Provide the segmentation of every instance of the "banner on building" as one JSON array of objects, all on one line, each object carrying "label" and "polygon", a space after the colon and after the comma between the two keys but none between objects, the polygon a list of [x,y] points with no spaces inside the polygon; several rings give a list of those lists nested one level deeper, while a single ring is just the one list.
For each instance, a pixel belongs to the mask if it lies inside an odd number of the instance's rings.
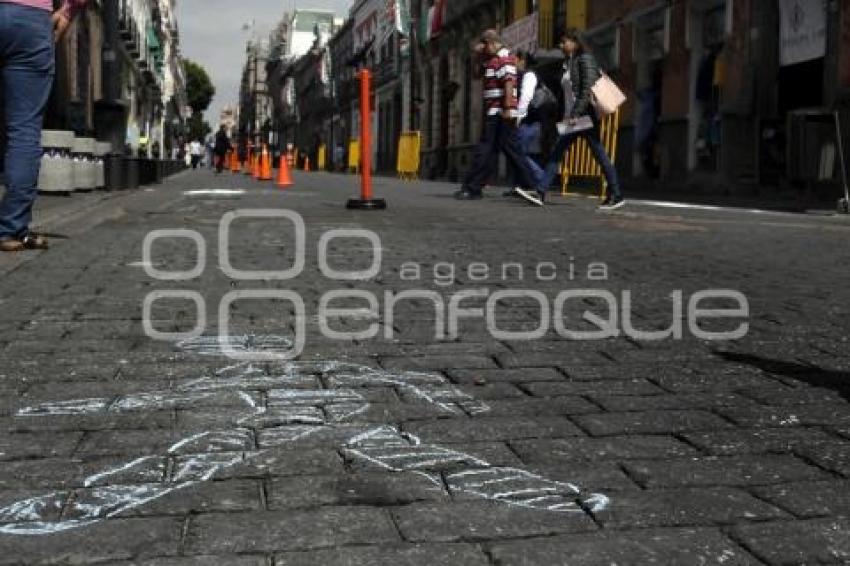
[{"label": "banner on building", "polygon": [[780,32],[780,61],[783,66],[792,65],[823,57],[826,53],[826,0],[779,0],[781,21]]},{"label": "banner on building", "polygon": [[523,18],[518,20],[503,30],[501,35],[504,42],[514,50],[536,51],[538,45],[539,27],[539,17],[537,13],[533,13]]}]

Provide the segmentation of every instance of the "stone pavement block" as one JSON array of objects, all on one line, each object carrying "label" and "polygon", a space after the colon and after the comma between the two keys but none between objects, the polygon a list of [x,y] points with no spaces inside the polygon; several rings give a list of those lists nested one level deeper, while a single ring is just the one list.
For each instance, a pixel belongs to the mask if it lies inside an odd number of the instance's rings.
[{"label": "stone pavement block", "polygon": [[[47,382],[53,383],[60,382],[92,381],[99,382],[113,380],[118,374],[122,365],[114,358],[95,363],[81,359],[68,360],[44,359],[40,357],[26,357],[4,360],[4,367],[0,369],[0,380],[7,382],[15,381],[28,384]],[[161,380],[165,378],[156,377]]]},{"label": "stone pavement block", "polygon": [[619,437],[558,439],[548,440],[515,440],[508,443],[517,452],[522,460],[529,463],[550,462],[564,462],[639,459],[658,459],[697,456],[700,452],[685,443],[671,436],[623,436]]},{"label": "stone pavement block", "polygon": [[330,475],[293,476],[284,478],[272,478],[267,485],[267,494],[268,508],[273,511],[330,505],[343,506],[371,506],[378,507],[404,505],[419,501],[444,501],[450,499],[442,483],[438,485],[422,475],[411,473],[373,472],[357,472],[348,474]]},{"label": "stone pavement block", "polygon": [[686,375],[661,375],[653,379],[659,386],[673,393],[708,391],[735,391],[743,389],[770,388],[775,388],[780,382],[764,374],[733,374],[711,373],[701,373]]},{"label": "stone pavement block", "polygon": [[541,511],[486,501],[464,501],[447,504],[431,503],[418,503],[394,509],[392,515],[405,540],[413,542],[463,542],[593,531],[599,529],[591,518],[580,510],[561,512]]},{"label": "stone pavement block", "polygon": [[[571,351],[567,344],[562,352],[536,352],[509,354],[500,354],[496,356],[501,367],[508,368],[524,368],[559,367],[565,364],[575,363],[575,353]],[[596,365],[610,364],[610,361],[598,352],[594,352],[581,357],[581,364]]]},{"label": "stone pavement block", "polygon": [[624,463],[625,470],[637,481],[647,487],[724,486],[742,486],[759,485],[798,481],[826,479],[828,474],[792,456],[782,455],[742,455],[733,457],[712,457],[646,461],[629,461]]},{"label": "stone pavement block", "polygon": [[502,416],[506,417],[517,416],[550,416],[586,414],[599,412],[600,408],[580,396],[561,396],[552,398],[527,398],[500,400],[486,400],[488,410],[475,416],[497,417]]},{"label": "stone pavement block", "polygon": [[564,375],[552,368],[513,368],[511,369],[483,369],[471,370],[449,369],[447,373],[451,379],[457,383],[464,385],[483,383],[499,383],[504,382],[513,383],[555,381],[561,381],[565,379]]},{"label": "stone pavement block", "polygon": [[477,546],[468,544],[404,544],[400,545],[368,546],[321,550],[299,553],[284,553],[275,555],[275,566],[428,566],[441,565],[486,566],[490,564],[485,554]]},{"label": "stone pavement block", "polygon": [[192,518],[185,543],[186,554],[200,554],[268,552],[294,550],[307,550],[345,545],[394,543],[400,541],[398,532],[384,509],[365,507],[324,507],[316,510],[217,514],[204,514]]},{"label": "stone pavement block", "polygon": [[830,516],[835,517],[850,517],[850,480],[831,480],[820,482],[805,482],[766,486],[752,487],[752,492],[762,499],[788,511],[799,517],[810,518]]},{"label": "stone pavement block", "polygon": [[[34,488],[61,489],[71,487],[82,487],[85,479],[93,475],[123,467],[136,457],[127,458],[110,457],[86,459],[74,458],[39,459],[5,462],[0,467],[0,489],[17,489]],[[119,474],[115,474],[107,483],[135,484],[156,483],[164,480],[166,469],[166,459],[157,458],[149,460],[149,465],[130,468]]]},{"label": "stone pavement block", "polygon": [[770,564],[782,565],[817,564],[845,564],[850,562],[850,519],[815,519],[806,521],[773,522],[738,526],[731,530],[731,536],[759,558]]},{"label": "stone pavement block", "polygon": [[342,459],[335,447],[323,449],[300,449],[296,450],[282,449],[274,449],[261,452],[245,452],[244,462],[220,471],[215,477],[222,479],[231,478],[256,478],[260,479],[279,476],[295,476],[313,474],[340,474],[344,471]]},{"label": "stone pavement block", "polygon": [[767,406],[743,408],[739,407],[718,407],[717,412],[742,426],[749,427],[767,427],[808,426],[842,426],[850,423],[850,403],[837,404],[802,405],[792,406]]},{"label": "stone pavement block", "polygon": [[709,454],[721,456],[739,454],[781,453],[790,453],[802,448],[827,442],[833,442],[836,438],[820,429],[812,428],[794,428],[784,428],[739,429],[731,431],[691,432],[682,433],[682,437],[692,444],[700,448]]},{"label": "stone pavement block", "polygon": [[172,391],[172,381],[87,381],[77,380],[73,382],[45,383],[33,384],[28,390],[26,395],[21,399],[21,403],[31,406],[44,403],[66,401],[77,399],[104,398],[112,399],[135,394],[141,394],[156,391]]},{"label": "stone pavement block", "polygon": [[779,387],[760,389],[759,388],[742,390],[741,393],[766,405],[774,406],[819,404],[841,404],[846,402],[839,392],[828,389],[813,387],[786,387]]},{"label": "stone pavement block", "polygon": [[580,566],[649,565],[694,564],[710,565],[745,566],[759,564],[752,556],[715,529],[670,529],[642,530],[631,532],[607,532],[596,534],[521,540],[501,542],[487,545],[488,552],[499,566]]},{"label": "stone pavement block", "polygon": [[53,432],[49,433],[23,433],[3,434],[0,438],[0,461],[9,460],[18,460],[32,458],[53,458],[71,455],[82,437],[83,432],[66,432],[60,433]]},{"label": "stone pavement block", "polygon": [[565,418],[553,417],[519,417],[515,418],[499,417],[483,417],[474,419],[445,419],[436,421],[408,423],[404,425],[405,430],[431,443],[507,440],[529,438],[549,438],[585,436],[580,430]]},{"label": "stone pavement block", "polygon": [[25,416],[0,419],[0,425],[10,431],[25,432],[46,432],[50,431],[61,432],[87,431],[134,430],[147,430],[152,435],[167,434],[160,429],[168,429],[175,425],[175,419],[173,411],[162,411],[117,413],[108,412],[78,415]]},{"label": "stone pavement block", "polygon": [[381,366],[388,370],[434,370],[457,369],[494,369],[498,367],[492,357],[476,355],[446,355],[444,356],[404,357],[399,358],[387,357],[381,359]]},{"label": "stone pavement block", "polygon": [[[504,442],[462,442],[458,443],[440,442],[431,444],[442,449],[452,450],[460,453],[486,462],[492,466],[522,466],[522,462],[512,450]],[[344,452],[346,459],[346,467],[351,470],[373,472],[379,468],[374,462],[358,457],[352,457],[350,453]],[[432,464],[437,472],[445,467],[445,463],[437,461]],[[423,470],[430,469],[428,465]]]},{"label": "stone pavement block", "polygon": [[268,566],[269,562],[268,557],[261,555],[254,556],[242,555],[224,555],[221,554],[212,556],[177,557],[146,559],[127,561],[102,563],[106,566],[221,566]]},{"label": "stone pavement block", "polygon": [[[63,490],[59,489],[52,493],[56,496],[51,498],[49,504],[43,504],[38,507],[38,512],[33,514],[27,519],[21,519],[19,520],[54,522],[58,520],[62,511],[62,506],[68,501],[72,494],[72,490],[68,489]],[[10,489],[12,490],[0,490],[0,508],[5,508],[19,503],[24,500],[43,497],[47,492],[43,490]],[[12,519],[5,515],[0,518],[0,523],[15,522]]]},{"label": "stone pavement block", "polygon": [[686,411],[656,411],[613,413],[605,413],[574,416],[574,421],[593,436],[605,436],[629,434],[667,434],[703,430],[728,429],[734,426],[716,415],[705,411],[695,410]]},{"label": "stone pavement block", "polygon": [[519,465],[515,466],[529,471],[547,479],[557,481],[574,484],[587,493],[601,493],[612,496],[610,492],[629,491],[639,490],[641,488],[635,482],[624,473],[621,466],[612,461],[591,463],[587,462],[563,462],[554,461]]},{"label": "stone pavement block", "polygon": [[[262,509],[261,492],[262,487],[258,480],[229,480],[227,481],[216,481],[200,482],[184,488],[173,491],[161,497],[122,513],[121,517],[179,516],[183,517],[190,514],[222,512],[258,511]],[[91,489],[76,489],[73,498],[82,503],[90,499]],[[73,515],[66,511],[63,519],[74,519]]]},{"label": "stone pavement block", "polygon": [[109,561],[145,559],[151,557],[177,556],[180,552],[183,520],[175,518],[124,518],[106,520],[92,526],[66,531],[59,535],[39,536],[12,536],[0,534],[0,565],[82,564],[97,563]]},{"label": "stone pavement block", "polygon": [[655,395],[665,393],[660,388],[648,381],[643,379],[631,380],[587,381],[565,381],[557,382],[525,383],[520,386],[532,395],[539,397],[547,397],[563,395],[586,395],[602,393],[620,395]]},{"label": "stone pavement block", "polygon": [[714,526],[729,525],[747,521],[755,521],[784,518],[789,516],[779,509],[755,498],[742,490],[723,488],[711,489],[677,489],[671,490],[657,489],[645,491],[631,491],[616,494],[607,508],[592,514],[606,529],[626,529],[671,526]]},{"label": "stone pavement block", "polygon": [[[459,391],[473,398],[485,401],[497,399],[507,399],[526,398],[527,396],[522,391],[512,384],[508,383],[495,383],[491,384],[460,386],[451,386],[453,391]],[[428,394],[432,391],[446,391],[446,385],[426,386],[419,387],[416,392],[405,388],[400,391],[399,395],[404,402],[410,403],[423,401],[423,397],[422,393]]]},{"label": "stone pavement block", "polygon": [[[147,431],[125,430],[123,431],[97,431],[87,433],[75,452],[76,456],[84,457],[122,455],[140,456],[144,455],[165,453],[173,446],[190,438],[192,434],[173,431]],[[225,445],[208,436],[203,436],[193,443],[193,451],[200,452],[210,451],[215,452],[247,450],[251,450],[255,448],[253,436],[250,431],[243,429],[234,429],[230,438]]]},{"label": "stone pavement block", "polygon": [[752,400],[736,393],[722,391],[693,393],[673,395],[668,394],[647,396],[613,395],[606,391],[590,394],[591,400],[600,405],[607,411],[618,412],[697,409],[710,410],[717,407],[738,406],[749,407],[758,405]]},{"label": "stone pavement block", "polygon": [[839,441],[819,444],[807,447],[801,447],[797,450],[800,455],[820,466],[846,477],[850,478],[850,441]]}]

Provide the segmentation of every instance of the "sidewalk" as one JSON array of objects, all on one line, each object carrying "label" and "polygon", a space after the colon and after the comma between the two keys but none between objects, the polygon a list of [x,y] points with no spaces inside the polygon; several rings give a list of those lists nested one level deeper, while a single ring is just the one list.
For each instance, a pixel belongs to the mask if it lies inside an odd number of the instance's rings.
[{"label": "sidewalk", "polygon": [[[241,176],[216,175],[187,172],[148,190],[112,195],[60,220],[53,202],[42,204],[66,238],[0,276],[0,564],[342,565],[764,564],[845,563],[850,551],[850,366],[847,362],[850,294],[846,284],[850,227],[843,217],[751,213],[740,210],[673,209],[637,203],[611,214],[597,213],[592,198],[555,198],[547,209],[528,207],[493,188],[481,202],[456,202],[450,184],[375,179],[375,193],[390,203],[387,212],[348,212],[344,203],[358,191],[356,177],[295,173],[295,187],[283,190]],[[687,323],[695,293],[721,289],[740,291],[749,303],[749,316],[701,322],[715,333],[749,323],[746,336],[734,341],[701,341]],[[303,255],[289,216],[233,219],[228,245],[220,246],[221,222],[234,210],[281,211],[295,211],[305,222]],[[620,336],[578,342],[566,333],[598,330],[584,312],[612,320]],[[205,310],[204,337],[182,342],[152,339],[143,322],[162,333],[188,332]],[[640,340],[626,336],[626,330],[659,331],[682,320],[682,339]],[[150,258],[143,258],[143,243],[152,230],[191,230],[201,236],[206,253],[185,232],[153,240]],[[492,321],[497,331],[537,333],[533,340],[496,336],[481,310],[500,292]],[[285,270],[304,260],[300,274],[288,279],[250,278],[246,271]],[[287,350],[304,336],[304,352],[295,363],[255,358]],[[369,230],[379,237],[380,255],[367,238],[333,230]],[[201,270],[180,280],[159,280],[147,272],[185,272]],[[560,297],[581,290],[597,292],[562,301],[561,316],[550,316]],[[332,277],[329,272],[370,272],[364,281]],[[457,338],[436,336],[453,327],[452,304],[458,307]],[[225,357],[225,348],[256,357],[243,362]],[[360,337],[337,340],[322,325],[338,332],[361,332]],[[732,308],[728,301],[706,301],[700,308]],[[320,304],[347,312],[320,316]],[[226,334],[219,311],[229,314]]]}]

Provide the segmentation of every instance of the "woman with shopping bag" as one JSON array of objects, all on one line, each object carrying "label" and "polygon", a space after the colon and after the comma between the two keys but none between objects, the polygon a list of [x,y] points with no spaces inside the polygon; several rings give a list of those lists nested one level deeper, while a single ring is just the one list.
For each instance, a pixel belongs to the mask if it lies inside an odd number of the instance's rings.
[{"label": "woman with shopping bag", "polygon": [[560,47],[566,56],[562,81],[565,105],[563,121],[559,125],[559,137],[547,162],[541,185],[535,191],[521,190],[516,192],[531,203],[542,207],[545,202],[545,194],[557,174],[564,156],[574,142],[585,137],[594,156],[601,166],[608,184],[608,192],[600,210],[614,210],[624,206],[625,202],[616,170],[602,143],[600,135],[600,118],[614,112],[625,100],[625,96],[607,76],[600,71],[596,58],[578,30],[569,28],[561,37]]}]

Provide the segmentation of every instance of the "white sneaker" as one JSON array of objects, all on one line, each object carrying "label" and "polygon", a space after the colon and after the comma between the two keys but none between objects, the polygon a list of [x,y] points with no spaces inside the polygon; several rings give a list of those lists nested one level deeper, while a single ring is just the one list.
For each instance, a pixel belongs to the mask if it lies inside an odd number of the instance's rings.
[{"label": "white sneaker", "polygon": [[535,191],[525,190],[527,189],[516,188],[515,191],[516,193],[527,201],[535,205],[540,207],[544,206],[544,201],[541,195]]},{"label": "white sneaker", "polygon": [[599,206],[599,210],[604,211],[611,211],[616,210],[625,206],[626,202],[622,197],[618,199],[613,199]]}]

